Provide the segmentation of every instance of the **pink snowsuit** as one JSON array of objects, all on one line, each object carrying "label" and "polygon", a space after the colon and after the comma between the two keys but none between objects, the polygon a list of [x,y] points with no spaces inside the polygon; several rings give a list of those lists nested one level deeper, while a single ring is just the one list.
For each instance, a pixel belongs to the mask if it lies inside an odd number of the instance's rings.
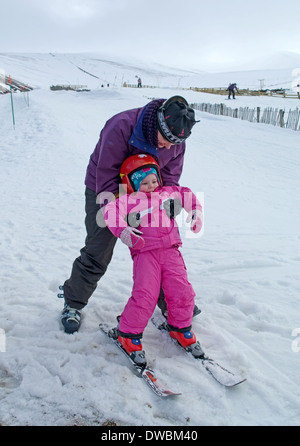
[{"label": "pink snowsuit", "polygon": [[139,250],[130,247],[133,263],[133,285],[132,294],[120,318],[119,329],[121,333],[141,335],[154,311],[157,303],[161,285],[163,289],[168,309],[168,324],[179,329],[191,326],[194,307],[194,290],[188,280],[186,268],[181,254],[178,248],[182,243],[175,219],[168,217],[163,205],[164,201],[171,198],[180,199],[182,205],[187,212],[196,209],[202,211],[201,204],[189,188],[177,186],[159,186],[153,193],[138,192],[130,195],[124,195],[106,205],[104,218],[108,227],[115,236],[119,237],[123,230],[127,225],[127,215],[134,213],[139,213],[141,219],[138,228],[141,232],[146,244]]}]

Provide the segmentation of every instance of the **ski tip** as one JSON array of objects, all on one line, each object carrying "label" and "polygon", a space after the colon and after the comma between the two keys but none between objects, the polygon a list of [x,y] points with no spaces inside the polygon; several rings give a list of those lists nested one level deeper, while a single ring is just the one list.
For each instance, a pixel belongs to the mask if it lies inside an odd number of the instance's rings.
[{"label": "ski tip", "polygon": [[182,393],[178,392],[178,393],[170,391],[165,391],[164,393],[159,396],[164,397],[176,397],[182,395]]},{"label": "ski tip", "polygon": [[181,395],[181,393],[179,392],[174,392],[170,390],[161,383],[158,380],[155,376],[153,371],[149,368],[145,368],[142,373],[142,376],[147,383],[149,384],[152,389],[158,396],[163,397],[171,397]]},{"label": "ski tip", "polygon": [[247,378],[243,378],[245,379],[242,379],[239,381],[235,383],[230,386],[227,387],[234,387],[247,381]]},{"label": "ski tip", "polygon": [[[247,379],[245,378],[240,378],[233,375],[234,376],[229,379],[225,379],[225,380],[220,379],[219,382],[221,384],[225,387],[228,388],[232,388],[237,386],[247,381]],[[218,382],[218,378],[214,378],[217,379]]]}]

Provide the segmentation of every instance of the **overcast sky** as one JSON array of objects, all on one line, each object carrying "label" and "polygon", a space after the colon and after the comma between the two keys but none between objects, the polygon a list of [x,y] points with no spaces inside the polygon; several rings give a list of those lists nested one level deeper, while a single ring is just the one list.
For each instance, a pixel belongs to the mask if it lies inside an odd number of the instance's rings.
[{"label": "overcast sky", "polygon": [[192,67],[204,70],[218,68],[234,68],[261,57],[265,57],[280,51],[290,51],[300,53],[300,0],[122,0],[6,0],[1,2],[0,11],[0,52],[95,52],[130,56],[175,66]]}]

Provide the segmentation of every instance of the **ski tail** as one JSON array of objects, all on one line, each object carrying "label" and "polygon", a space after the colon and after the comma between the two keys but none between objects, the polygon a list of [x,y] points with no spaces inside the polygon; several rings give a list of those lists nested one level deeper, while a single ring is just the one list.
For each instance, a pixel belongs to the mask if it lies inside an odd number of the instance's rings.
[{"label": "ski tail", "polygon": [[[216,381],[225,387],[232,387],[242,383],[246,381],[246,379],[233,373],[218,363],[213,359],[207,356],[203,351],[199,343],[198,342],[199,347],[196,349],[196,353],[199,353],[200,350],[202,354],[196,354],[193,349],[185,348],[181,345],[174,339],[170,337],[179,347],[196,360],[201,363],[205,371],[209,373]],[[151,322],[152,320],[153,325],[161,331],[165,332],[169,331],[167,322],[158,320],[156,317],[152,317]]]}]

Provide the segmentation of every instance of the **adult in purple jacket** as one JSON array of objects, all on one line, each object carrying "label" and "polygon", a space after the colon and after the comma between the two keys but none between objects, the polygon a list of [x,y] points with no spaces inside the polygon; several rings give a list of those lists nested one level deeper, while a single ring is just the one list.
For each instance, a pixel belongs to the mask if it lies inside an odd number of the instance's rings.
[{"label": "adult in purple jacket", "polygon": [[119,191],[120,177],[120,168],[124,160],[131,155],[142,153],[146,153],[154,156],[159,165],[164,186],[174,186],[179,185],[179,180],[182,172],[185,149],[185,140],[190,136],[192,127],[196,123],[193,109],[189,107],[187,102],[182,96],[174,96],[168,100],[162,99],[154,100],[143,107],[124,111],[114,116],[107,121],[101,132],[99,140],[90,158],[85,178],[86,214],[85,222],[87,234],[84,247],[80,250],[80,256],[74,261],[70,278],[66,280],[62,288],[65,303],[61,318],[66,333],[72,333],[79,330],[81,311],[87,304],[88,300],[95,290],[98,282],[105,273],[113,254],[113,250],[117,239],[105,225],[99,224],[99,209],[102,204],[101,196],[117,195]]}]

